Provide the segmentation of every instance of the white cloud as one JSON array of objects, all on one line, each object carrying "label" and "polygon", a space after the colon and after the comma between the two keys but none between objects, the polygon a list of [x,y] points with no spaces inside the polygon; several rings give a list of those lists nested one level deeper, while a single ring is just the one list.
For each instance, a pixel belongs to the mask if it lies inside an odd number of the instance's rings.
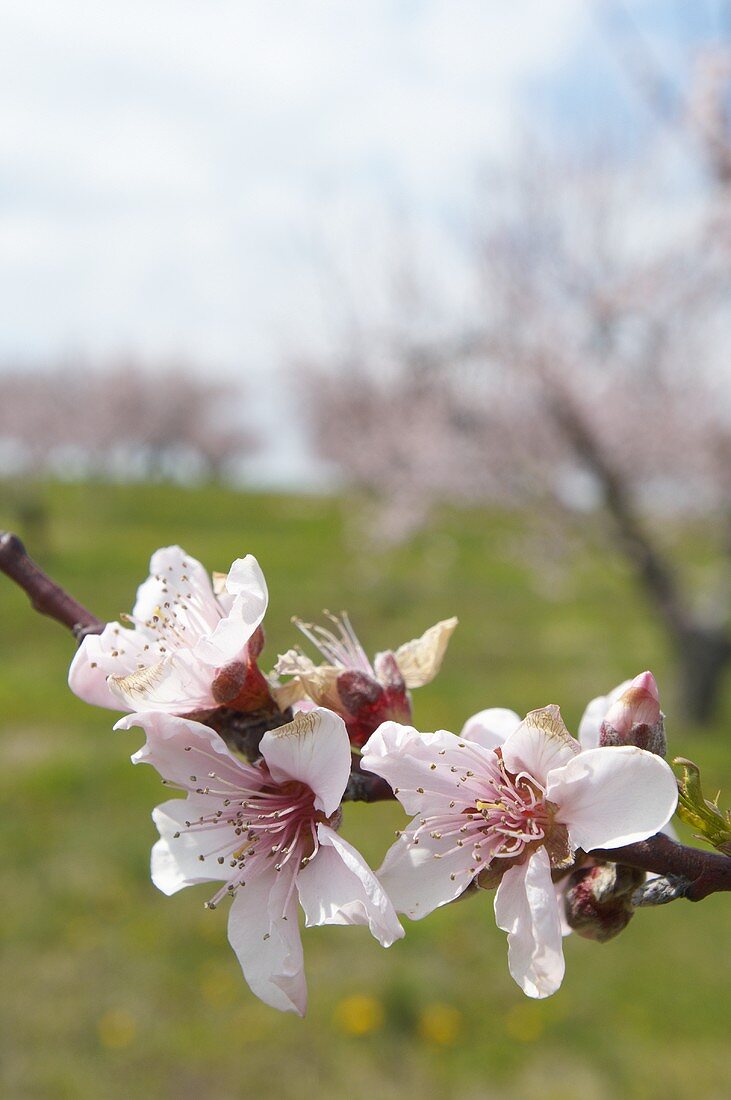
[{"label": "white cloud", "polygon": [[0,0],[3,28],[0,40],[0,189],[0,277],[6,321],[0,341],[0,355],[51,355],[72,346],[99,353],[132,348],[152,356],[183,350],[222,369],[263,370],[282,351],[323,340],[328,320],[319,302],[324,251],[336,269],[349,266],[384,209],[402,208],[426,241],[445,241],[444,214],[464,203],[479,159],[502,152],[511,140],[516,96],[522,81],[549,72],[572,46],[588,15],[578,0],[198,0]]}]

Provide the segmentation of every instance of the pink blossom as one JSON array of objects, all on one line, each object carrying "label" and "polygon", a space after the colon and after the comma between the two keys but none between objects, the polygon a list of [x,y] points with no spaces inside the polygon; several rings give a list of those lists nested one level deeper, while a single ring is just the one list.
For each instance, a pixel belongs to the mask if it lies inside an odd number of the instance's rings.
[{"label": "pink blossom", "polygon": [[324,709],[296,716],[294,722],[265,733],[260,744],[262,759],[252,766],[234,756],[214,730],[192,720],[155,711],[124,717],[115,728],[143,727],[148,741],[131,759],[152,764],[167,783],[188,793],[186,798],[169,800],[152,811],[161,839],[152,847],[152,882],[168,896],[191,884],[222,882],[207,905],[214,909],[227,894],[233,898],[229,916],[229,938],[251,990],[267,1004],[284,1011],[305,1012],[307,995],[297,914],[298,900],[304,910],[307,926],[326,924],[365,924],[384,947],[404,935],[393,906],[371,870],[356,850],[338,835],[341,801],[350,773],[350,748],[343,720]]},{"label": "pink blossom", "polygon": [[678,792],[672,771],[660,757],[633,746],[582,750],[568,732],[555,705],[532,712],[515,726],[516,715],[503,710],[485,711],[471,720],[460,738],[446,731],[425,734],[393,722],[384,723],[363,747],[362,767],[385,777],[408,813],[416,815],[386,856],[378,876],[398,910],[417,920],[460,895],[472,883],[497,886],[494,909],[498,926],[508,933],[509,971],[529,996],[542,998],[555,992],[563,978],[562,925],[559,902],[551,875],[552,870],[571,867],[577,849],[611,848],[641,840],[658,832],[674,812]]},{"label": "pink blossom", "polygon": [[234,702],[238,694],[268,694],[265,682],[255,665],[256,648],[254,636],[263,618],[268,602],[266,583],[258,563],[251,554],[234,562],[226,577],[216,577],[216,590],[202,564],[175,545],[155,551],[150,561],[150,576],[139,588],[132,614],[123,617],[127,626],[115,621],[108,624],[102,634],[85,637],[68,672],[70,688],[88,703],[120,710],[154,709],[172,713],[194,713]]}]

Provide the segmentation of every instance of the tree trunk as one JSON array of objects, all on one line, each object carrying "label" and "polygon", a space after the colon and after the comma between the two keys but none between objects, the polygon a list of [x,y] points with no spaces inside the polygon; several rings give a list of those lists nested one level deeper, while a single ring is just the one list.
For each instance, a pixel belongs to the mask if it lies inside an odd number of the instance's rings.
[{"label": "tree trunk", "polygon": [[700,725],[709,724],[716,716],[724,674],[731,663],[731,633],[727,627],[709,627],[694,621],[675,571],[643,522],[635,507],[630,486],[603,451],[582,417],[581,411],[566,393],[549,378],[546,383],[554,419],[578,459],[596,478],[603,492],[604,506],[612,522],[616,546],[633,567],[641,585],[658,612],[667,632],[673,640],[678,662],[679,701],[685,719]]},{"label": "tree trunk", "polygon": [[702,725],[710,723],[717,712],[721,688],[727,667],[731,662],[731,638],[725,629],[691,626],[681,632],[676,643],[679,678],[679,700],[682,713],[687,720]]}]

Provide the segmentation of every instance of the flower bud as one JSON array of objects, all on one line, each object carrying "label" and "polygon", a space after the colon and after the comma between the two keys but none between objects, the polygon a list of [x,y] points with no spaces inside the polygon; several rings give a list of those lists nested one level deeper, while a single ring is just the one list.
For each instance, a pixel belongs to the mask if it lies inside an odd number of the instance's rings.
[{"label": "flower bud", "polygon": [[[395,651],[379,652],[371,663],[356,635],[346,613],[337,616],[324,612],[332,625],[324,627],[294,619],[300,630],[325,658],[325,662],[317,665],[298,648],[292,648],[278,658],[271,685],[272,691],[281,710],[294,706],[300,709],[309,703],[332,710],[344,719],[352,746],[360,748],[383,722],[390,720],[403,723],[411,722],[410,689],[428,684],[438,673],[451,635],[457,624],[456,618],[441,621],[430,628],[419,638],[407,642]],[[280,676],[293,677],[282,684]]]},{"label": "flower bud", "polygon": [[621,864],[605,863],[596,863],[572,871],[565,897],[565,914],[568,925],[582,937],[601,942],[610,940],[625,928],[633,915],[631,899],[634,891],[644,880],[644,872]]},{"label": "flower bud", "polygon": [[647,670],[635,678],[627,689],[610,707],[601,725],[599,743],[601,747],[628,745],[634,745],[661,756],[666,755],[667,743],[664,731],[664,717],[660,709],[658,688],[654,676]]},{"label": "flower bud", "polygon": [[358,670],[347,670],[339,675],[336,682],[338,693],[346,710],[352,714],[357,714],[362,708],[370,708],[378,703],[384,692],[382,685],[366,674]]},{"label": "flower bud", "polygon": [[411,710],[408,695],[402,679],[399,686],[393,682],[386,685],[358,670],[347,670],[339,675],[336,682],[338,695],[342,704],[337,710],[345,720],[351,742],[355,747],[360,747],[383,721],[390,720],[408,722],[411,718]]},{"label": "flower bud", "polygon": [[234,661],[220,669],[212,683],[212,694],[216,704],[243,712],[252,712],[273,704],[268,683],[258,667],[255,659],[250,657],[248,661]]}]

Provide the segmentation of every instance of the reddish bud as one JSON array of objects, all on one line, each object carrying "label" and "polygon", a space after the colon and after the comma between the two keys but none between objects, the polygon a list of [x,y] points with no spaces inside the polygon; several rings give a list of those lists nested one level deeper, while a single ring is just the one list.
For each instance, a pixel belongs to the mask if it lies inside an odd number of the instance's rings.
[{"label": "reddish bud", "polygon": [[591,866],[578,868],[571,873],[569,885],[565,895],[565,911],[567,923],[580,936],[600,942],[605,942],[613,938],[627,926],[634,912],[631,900],[633,893],[644,880],[644,872],[620,864],[598,863]]},{"label": "reddish bud", "polygon": [[347,670],[337,677],[337,692],[342,704],[342,716],[346,723],[351,743],[357,747],[361,747],[382,722],[389,720],[408,722],[411,718],[410,702],[402,678],[400,686],[386,686],[367,674],[357,670]]},{"label": "reddish bud", "polygon": [[256,660],[260,655],[263,649],[265,642],[265,636],[263,628],[259,625],[249,640],[247,648],[250,660]]},{"label": "reddish bud", "polygon": [[234,661],[227,665],[218,672],[212,684],[212,693],[215,700],[219,705],[226,705],[239,694],[245,682],[247,673],[247,664],[242,661]]},{"label": "reddish bud", "polygon": [[667,744],[664,732],[664,718],[659,706],[659,693],[655,679],[651,672],[647,671],[634,678],[627,690],[610,706],[600,728],[600,746],[634,745],[664,757],[667,750]]},{"label": "reddish bud", "polygon": [[219,705],[243,712],[251,712],[267,706],[273,702],[267,681],[252,658],[248,662],[240,661],[231,662],[219,671],[212,683],[212,693],[215,700]]},{"label": "reddish bud", "polygon": [[627,690],[610,706],[604,721],[621,735],[628,734],[634,724],[654,725],[659,719],[660,715],[659,695],[655,679],[651,672],[647,671],[634,678]]},{"label": "reddish bud", "polygon": [[357,670],[349,670],[340,674],[337,679],[337,691],[346,710],[353,714],[357,714],[361,709],[373,707],[380,699],[384,692],[382,685],[365,673]]}]

